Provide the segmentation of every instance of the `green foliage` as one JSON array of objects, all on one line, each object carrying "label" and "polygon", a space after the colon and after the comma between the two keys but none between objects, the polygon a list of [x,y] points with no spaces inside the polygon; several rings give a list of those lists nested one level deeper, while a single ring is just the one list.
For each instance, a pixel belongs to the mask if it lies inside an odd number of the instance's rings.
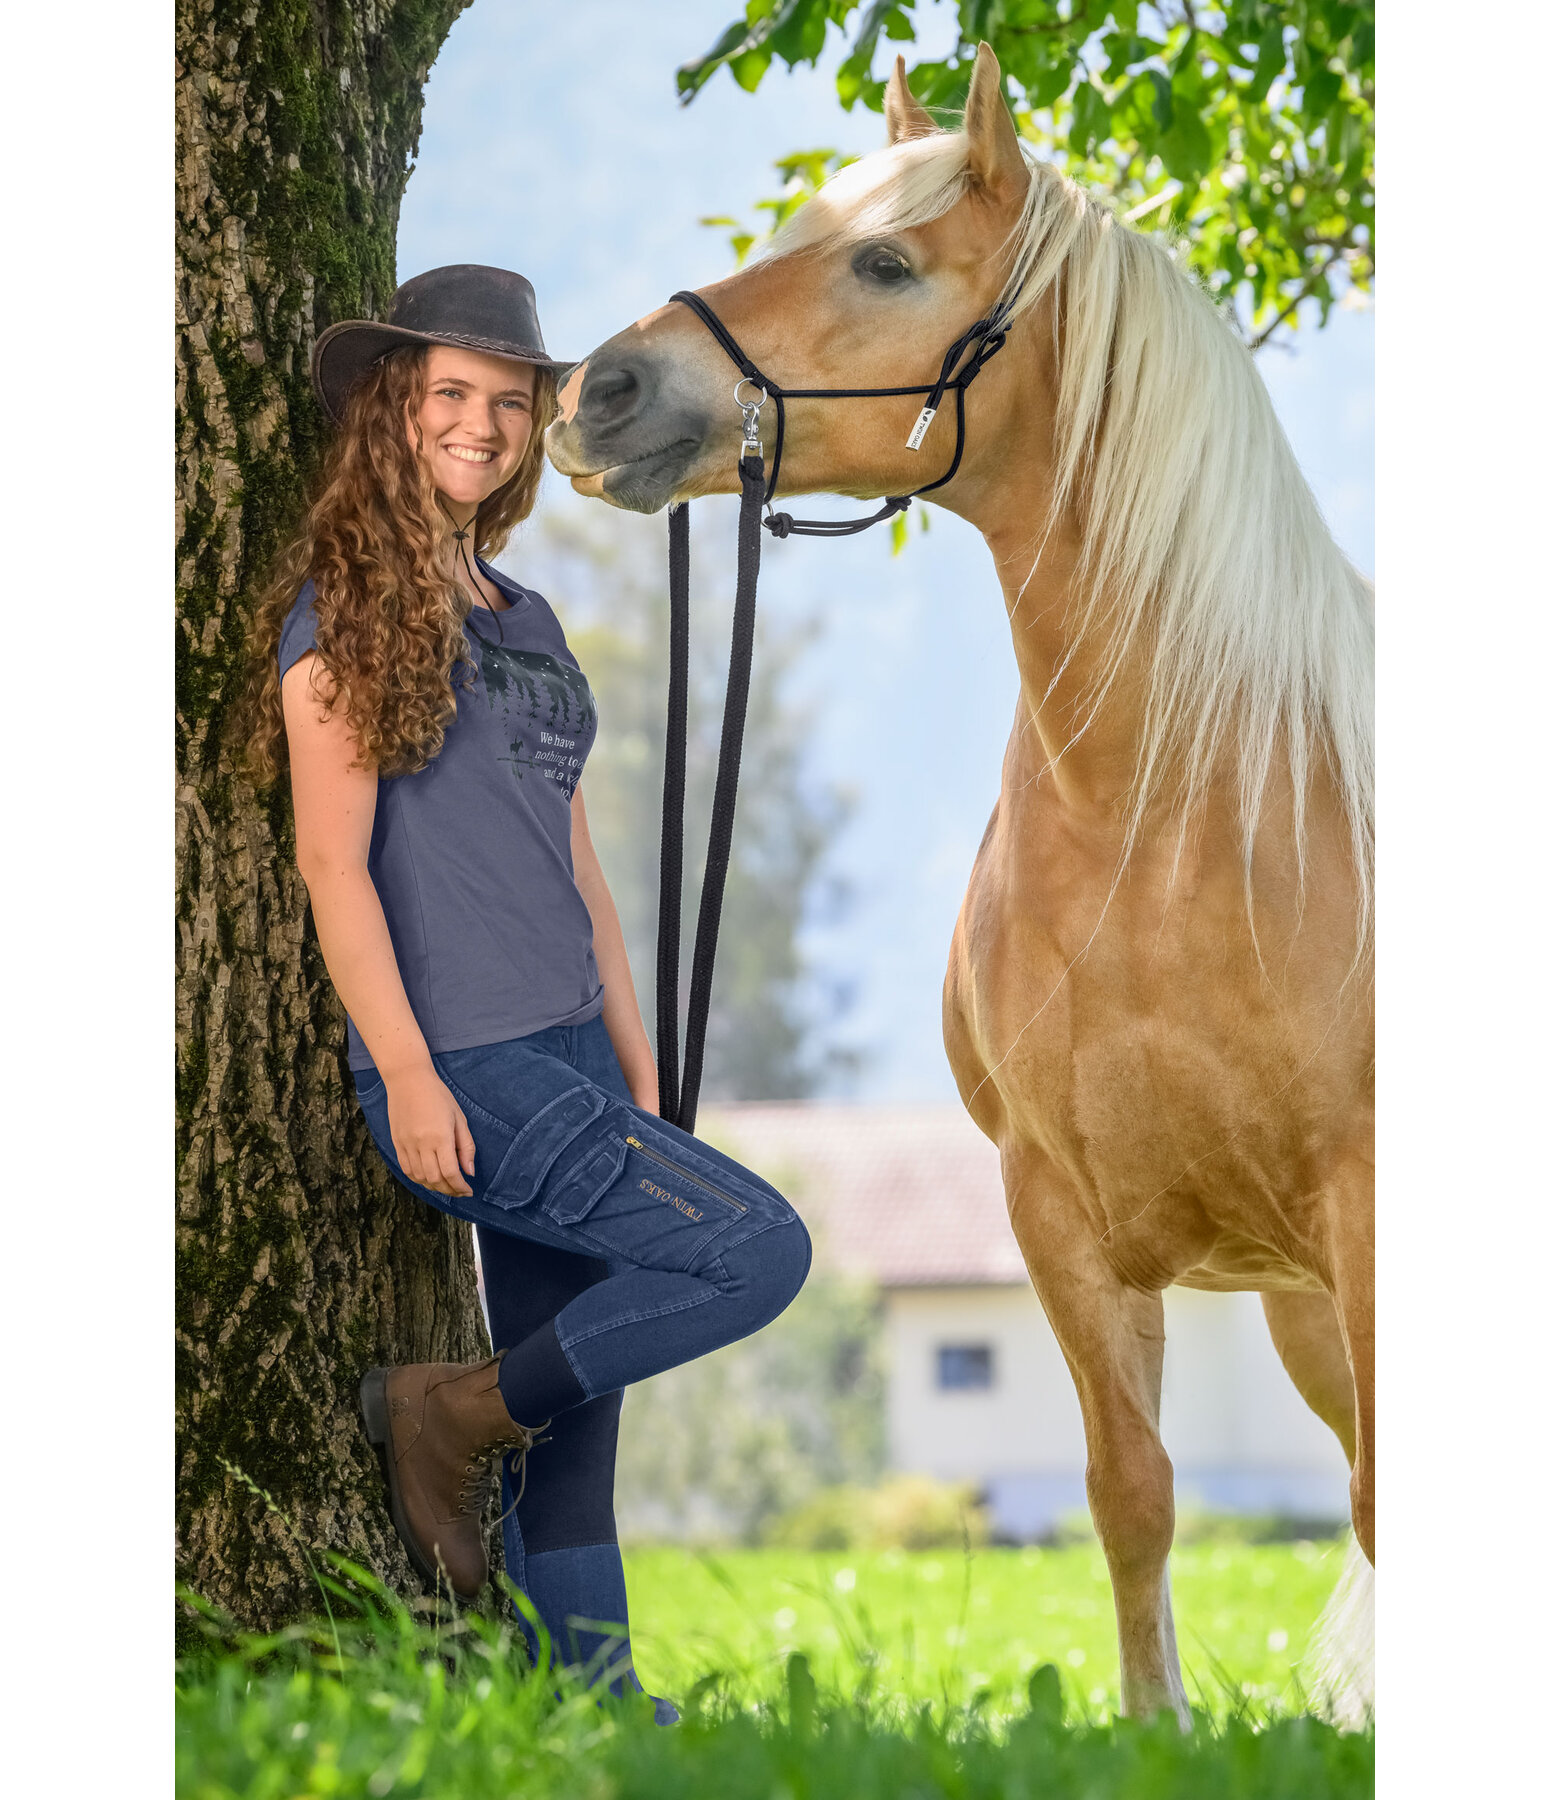
[{"label": "green foliage", "polygon": [[[674,1692],[685,1718],[676,1729],[657,1728],[643,1697],[602,1698],[543,1658],[531,1673],[512,1625],[478,1614],[412,1613],[352,1564],[330,1558],[339,1638],[324,1624],[258,1637],[239,1634],[198,1604],[208,1643],[178,1669],[177,1792],[185,1800],[279,1800],[283,1795],[412,1800],[741,1800],[783,1794],[821,1800],[907,1794],[918,1800],[984,1800],[1015,1793],[1055,1800],[1189,1800],[1320,1795],[1345,1800],[1373,1792],[1373,1736],[1342,1733],[1228,1687],[1182,1737],[1170,1718],[1149,1726],[1110,1720],[1084,1694],[1086,1671],[1039,1658],[997,1695],[973,1685],[982,1648],[974,1603],[989,1555],[944,1568],[928,1559],[899,1558],[901,1569],[940,1574],[924,1584],[959,1623],[950,1649],[929,1606],[909,1634],[912,1679],[901,1683],[890,1665],[905,1641],[892,1623],[873,1631],[866,1601],[875,1567],[862,1561],[849,1571],[786,1557],[790,1589],[821,1579],[844,1644],[838,1655],[821,1648],[822,1631],[770,1651],[751,1672],[734,1660],[698,1665],[695,1680]],[[707,1587],[723,1595],[723,1612],[756,1599],[735,1562],[721,1584],[678,1554],[668,1603],[679,1621],[691,1617]],[[999,1553],[1018,1583],[1023,1615],[1037,1617],[1058,1553]],[[631,1566],[638,1614],[647,1589]],[[824,1608],[802,1599],[815,1624]]]},{"label": "green foliage", "polygon": [[[1106,192],[1135,223],[1172,232],[1204,285],[1220,297],[1246,292],[1259,342],[1280,324],[1295,328],[1298,304],[1317,300],[1325,317],[1344,286],[1370,290],[1374,268],[1374,0],[1221,0],[1209,9],[1189,1],[957,0],[959,40],[949,57],[910,66],[912,91],[946,125],[964,104],[976,44],[987,39],[1000,59],[1006,95],[1022,133],[1047,148],[1068,173]],[[751,92],[772,61],[816,63],[833,30],[851,46],[835,77],[840,102],[880,110],[894,44],[914,42],[917,0],[751,0],[706,55],[678,69],[677,88],[686,103],[723,64]],[[839,159],[818,150],[781,162],[785,186],[778,200],[761,203],[776,223],[795,209]],[[757,239],[739,231],[740,257]]]},{"label": "green foliage", "polygon": [[827,148],[792,153],[776,161],[774,167],[782,183],[779,193],[755,203],[755,210],[766,215],[762,229],[757,231],[743,226],[728,215],[704,216],[697,222],[704,226],[728,228],[731,233],[729,242],[740,267],[757,244],[781,227],[830,175],[858,159]]}]

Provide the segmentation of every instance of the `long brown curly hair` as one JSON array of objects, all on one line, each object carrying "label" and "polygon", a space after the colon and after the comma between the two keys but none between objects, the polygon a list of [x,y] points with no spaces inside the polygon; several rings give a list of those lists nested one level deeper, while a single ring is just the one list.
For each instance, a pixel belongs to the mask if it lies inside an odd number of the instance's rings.
[{"label": "long brown curly hair", "polygon": [[[246,687],[236,712],[233,738],[252,776],[262,786],[274,780],[286,758],[277,650],[284,621],[309,575],[315,585],[316,653],[335,686],[326,710],[342,712],[359,745],[362,762],[389,776],[420,770],[438,754],[457,708],[453,685],[471,686],[474,673],[462,627],[472,600],[446,572],[452,523],[439,504],[425,460],[407,438],[405,418],[417,419],[425,388],[426,347],[412,344],[385,354],[351,390],[323,468],[319,488],[297,533],[278,557],[258,603],[250,636]],[[534,506],[543,465],[543,434],[557,410],[554,373],[535,367],[532,438],[513,477],[479,505],[471,535],[477,552],[493,557]]]}]

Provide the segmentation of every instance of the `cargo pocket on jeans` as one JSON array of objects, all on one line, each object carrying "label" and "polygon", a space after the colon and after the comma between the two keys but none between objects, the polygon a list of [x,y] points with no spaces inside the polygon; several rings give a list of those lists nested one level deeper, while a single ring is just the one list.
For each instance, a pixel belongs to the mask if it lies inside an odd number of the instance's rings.
[{"label": "cargo pocket on jeans", "polygon": [[588,1087],[576,1087],[566,1091],[539,1111],[516,1136],[492,1178],[485,1198],[507,1208],[524,1206],[532,1200],[562,1152],[604,1109],[607,1099],[601,1091]]},{"label": "cargo pocket on jeans", "polygon": [[616,1135],[608,1134],[589,1152],[584,1151],[574,1169],[556,1169],[549,1190],[540,1199],[543,1212],[559,1226],[573,1226],[580,1223],[619,1177],[625,1161],[626,1147]]}]

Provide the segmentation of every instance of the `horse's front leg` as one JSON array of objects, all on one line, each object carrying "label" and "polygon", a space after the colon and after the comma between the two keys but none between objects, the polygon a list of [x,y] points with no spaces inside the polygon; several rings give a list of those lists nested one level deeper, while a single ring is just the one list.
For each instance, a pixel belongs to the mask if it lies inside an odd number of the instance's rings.
[{"label": "horse's front leg", "polygon": [[1371,1155],[1364,1152],[1346,1156],[1332,1174],[1325,1188],[1325,1228],[1331,1292],[1353,1380],[1356,1412],[1355,1451],[1351,1484],[1353,1530],[1369,1562],[1375,1564],[1375,1328],[1374,1187]]},{"label": "horse's front leg", "polygon": [[1068,1179],[1040,1153],[1025,1145],[1003,1150],[1003,1172],[1012,1222],[1038,1294],[1074,1378],[1082,1410],[1088,1452],[1087,1489],[1092,1516],[1107,1562],[1114,1596],[1121,1663],[1121,1710],[1128,1716],[1148,1717],[1170,1707],[1187,1730],[1191,1721],[1180,1674],[1168,1579],[1168,1559],[1174,1528],[1173,1470],[1158,1431],[1164,1340],[1162,1296],[1125,1286],[1105,1261]]}]

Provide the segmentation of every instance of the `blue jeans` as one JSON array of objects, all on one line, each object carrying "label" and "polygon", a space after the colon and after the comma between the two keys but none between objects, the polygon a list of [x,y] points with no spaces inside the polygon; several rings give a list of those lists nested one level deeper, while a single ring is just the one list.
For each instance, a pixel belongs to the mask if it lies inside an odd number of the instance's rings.
[{"label": "blue jeans", "polygon": [[[471,1197],[448,1197],[405,1178],[392,1151],[385,1085],[372,1069],[356,1075],[359,1101],[378,1149],[403,1184],[445,1213],[471,1221],[477,1229],[492,1338],[504,1350],[500,1387],[514,1417],[529,1425],[554,1416],[546,1441],[529,1454],[523,1501],[505,1522],[507,1571],[544,1620],[560,1660],[587,1663],[608,1645],[606,1635],[571,1626],[571,1619],[627,1624],[623,1578],[612,1514],[614,1448],[622,1388],[748,1335],[784,1311],[805,1280],[812,1252],[806,1228],[780,1192],[732,1159],[634,1104],[601,1017],[492,1045],[432,1055],[433,1064],[464,1112],[476,1148]],[[510,1468],[503,1472],[504,1504],[511,1502]]]}]

